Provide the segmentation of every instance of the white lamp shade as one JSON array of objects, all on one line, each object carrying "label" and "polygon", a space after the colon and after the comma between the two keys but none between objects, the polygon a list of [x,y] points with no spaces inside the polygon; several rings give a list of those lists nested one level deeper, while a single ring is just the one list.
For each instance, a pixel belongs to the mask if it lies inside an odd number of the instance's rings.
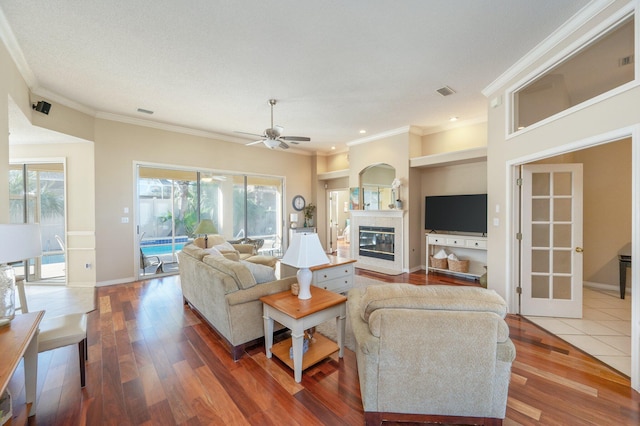
[{"label": "white lamp shade", "polygon": [[294,233],[292,242],[281,260],[282,263],[299,268],[309,268],[315,266],[330,263],[323,249],[316,233]]},{"label": "white lamp shade", "polygon": [[0,264],[19,261],[40,256],[42,255],[40,229],[39,224],[0,224]]}]

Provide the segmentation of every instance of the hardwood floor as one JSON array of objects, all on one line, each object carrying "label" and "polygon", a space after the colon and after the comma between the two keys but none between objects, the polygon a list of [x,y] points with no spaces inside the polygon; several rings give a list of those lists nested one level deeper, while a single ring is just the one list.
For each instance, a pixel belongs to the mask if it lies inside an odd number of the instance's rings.
[{"label": "hardwood floor", "polygon": [[[252,347],[236,364],[216,335],[189,309],[183,306],[178,276],[171,276],[123,285],[98,288],[98,309],[89,315],[89,353],[86,388],[80,389],[77,350],[75,345],[40,354],[38,375],[37,414],[28,423],[42,425],[174,425],[244,424],[265,425],[360,425],[364,423],[355,357],[352,351],[346,350],[342,361],[336,355],[305,371],[301,383],[295,383],[291,370],[276,359],[266,359],[263,345]],[[640,423],[640,395],[630,388],[629,379],[599,361],[539,328],[524,318],[509,314],[508,321],[517,351],[517,357],[513,367],[505,425],[530,424],[568,425],[636,425]],[[443,275],[428,275],[422,272],[392,276],[357,270],[357,274],[389,282],[407,282],[419,285],[437,284],[470,285],[476,284]],[[10,382],[15,403],[25,402],[21,370]]]}]

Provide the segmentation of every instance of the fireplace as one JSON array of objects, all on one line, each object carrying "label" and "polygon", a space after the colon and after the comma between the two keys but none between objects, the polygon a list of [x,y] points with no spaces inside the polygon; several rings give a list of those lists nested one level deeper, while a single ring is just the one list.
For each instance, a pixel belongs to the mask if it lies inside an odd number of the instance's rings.
[{"label": "fireplace", "polygon": [[395,257],[394,241],[395,239],[395,229],[392,227],[383,227],[361,226],[359,228],[359,255],[362,256],[394,261]]}]

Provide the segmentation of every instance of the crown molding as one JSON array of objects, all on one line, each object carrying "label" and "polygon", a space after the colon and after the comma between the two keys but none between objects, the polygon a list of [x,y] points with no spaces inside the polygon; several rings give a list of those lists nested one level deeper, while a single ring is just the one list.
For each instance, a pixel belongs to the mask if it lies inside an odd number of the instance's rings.
[{"label": "crown molding", "polygon": [[4,43],[18,70],[25,80],[29,88],[33,87],[37,85],[37,80],[33,72],[29,66],[10,26],[1,8],[0,11],[0,38]]},{"label": "crown molding", "polygon": [[487,98],[511,81],[520,73],[540,59],[543,55],[551,50],[573,33],[612,4],[616,0],[593,0],[579,11],[572,17],[519,60],[506,71],[484,89],[482,90],[482,94]]},{"label": "crown molding", "polygon": [[40,86],[35,86],[31,91],[31,98],[38,97],[44,98],[52,103],[57,103],[78,111],[86,114],[93,117],[97,116],[97,111],[83,104],[77,102],[51,91]]}]

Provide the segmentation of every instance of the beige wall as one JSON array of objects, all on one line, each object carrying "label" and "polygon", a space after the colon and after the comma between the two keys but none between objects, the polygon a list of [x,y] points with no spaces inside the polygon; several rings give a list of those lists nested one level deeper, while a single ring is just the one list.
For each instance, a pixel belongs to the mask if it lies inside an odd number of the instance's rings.
[{"label": "beige wall", "polygon": [[[9,170],[9,116],[8,103],[10,97],[26,115],[30,117],[31,111],[28,88],[10,56],[4,44],[0,42],[0,156],[0,176],[8,176]],[[8,179],[0,179],[0,200],[9,200],[9,186]],[[9,210],[8,203],[0,203],[0,223],[7,223],[9,220]]]},{"label": "beige wall", "polygon": [[475,148],[487,146],[487,123],[485,122],[460,127],[445,131],[431,134],[423,136],[421,144],[423,156]]},{"label": "beige wall", "polygon": [[[505,259],[513,259],[514,233],[514,222],[513,212],[516,207],[510,166],[586,147],[604,141],[619,138],[621,134],[629,133],[632,126],[640,124],[640,87],[631,87],[623,92],[579,109],[565,116],[531,128],[509,138],[505,136],[506,122],[506,102],[502,102],[498,107],[489,109],[488,124],[488,177],[489,211],[500,205],[500,213],[492,215],[500,220],[499,227],[490,227],[488,238],[489,287],[493,288],[506,298],[513,313],[517,310],[517,298],[515,292],[517,278],[513,262],[505,262]],[[529,72],[572,42],[575,37],[557,44],[551,52],[488,96],[490,100],[507,98],[506,89],[519,81]],[[614,1],[613,5],[606,11],[607,15],[627,2]],[[590,21],[589,25],[602,21],[605,16],[600,16]]]},{"label": "beige wall", "polygon": [[419,151],[420,137],[409,130],[407,132],[360,144],[350,146],[349,155],[349,187],[360,187],[359,175],[362,170],[374,164],[384,163],[396,168],[396,177],[400,179],[402,183],[400,194],[400,198],[403,202],[403,209],[406,213],[404,217],[404,233],[403,237],[404,247],[403,270],[416,270],[420,268],[420,251],[422,234],[419,222],[420,204],[415,195],[415,189],[412,179],[416,179],[416,175],[409,170],[409,159],[413,152]]},{"label": "beige wall", "polygon": [[[95,124],[96,206],[97,282],[107,284],[132,280],[136,273],[134,260],[135,234],[134,163],[139,162],[206,170],[228,171],[286,177],[285,218],[292,212],[291,200],[295,194],[302,194],[309,203],[313,199],[311,193],[312,157],[280,151],[273,151],[259,147],[249,147],[239,144],[106,120],[97,119]],[[120,223],[122,216],[130,216],[129,224]],[[130,214],[124,214],[124,208],[129,208]]]}]

